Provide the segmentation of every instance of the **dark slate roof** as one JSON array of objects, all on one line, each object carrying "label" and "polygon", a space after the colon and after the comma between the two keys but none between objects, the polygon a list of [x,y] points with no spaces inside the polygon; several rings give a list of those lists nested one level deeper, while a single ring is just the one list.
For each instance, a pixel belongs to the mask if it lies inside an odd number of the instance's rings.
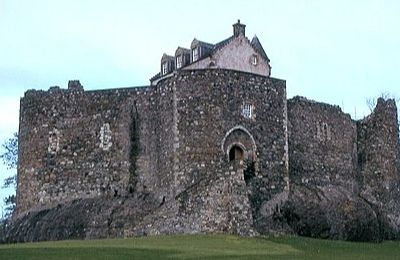
[{"label": "dark slate roof", "polygon": [[166,54],[167,53],[164,53],[161,60],[163,60],[168,59],[166,60],[172,59],[173,61],[174,57],[174,56]]},{"label": "dark slate roof", "polygon": [[189,53],[190,55],[190,49],[184,48],[182,47],[178,47],[176,51],[175,52],[175,56],[179,53]]},{"label": "dark slate roof", "polygon": [[159,72],[151,78],[150,77],[150,81],[153,81],[161,77],[161,72]]},{"label": "dark slate roof", "polygon": [[213,49],[214,47],[214,45],[206,42],[201,41],[195,38],[194,38],[191,44],[191,48],[193,48],[193,47],[198,45],[201,46],[205,47],[209,49]]},{"label": "dark slate roof", "polygon": [[269,62],[270,61],[261,44],[257,36],[255,35],[252,40],[251,43],[251,44],[256,51],[265,59]]}]

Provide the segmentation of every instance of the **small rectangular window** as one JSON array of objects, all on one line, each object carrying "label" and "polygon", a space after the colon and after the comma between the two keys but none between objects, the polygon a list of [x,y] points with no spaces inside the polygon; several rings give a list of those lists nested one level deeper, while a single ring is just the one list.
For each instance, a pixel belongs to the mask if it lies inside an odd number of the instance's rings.
[{"label": "small rectangular window", "polygon": [[253,55],[251,61],[252,59],[252,63],[253,65],[257,65],[258,61],[258,59],[256,55]]},{"label": "small rectangular window", "polygon": [[165,63],[162,63],[162,75],[164,75],[168,73],[168,69],[167,62],[163,62]]},{"label": "small rectangular window", "polygon": [[182,66],[182,55],[178,55],[180,56],[177,56],[176,61],[176,65],[177,69],[181,68]]},{"label": "small rectangular window", "polygon": [[198,59],[198,48],[194,48],[192,51],[192,56],[193,62],[197,61]]},{"label": "small rectangular window", "polygon": [[249,104],[244,104],[242,107],[242,116],[246,118],[252,118],[253,116],[253,107],[254,109],[253,105]]}]

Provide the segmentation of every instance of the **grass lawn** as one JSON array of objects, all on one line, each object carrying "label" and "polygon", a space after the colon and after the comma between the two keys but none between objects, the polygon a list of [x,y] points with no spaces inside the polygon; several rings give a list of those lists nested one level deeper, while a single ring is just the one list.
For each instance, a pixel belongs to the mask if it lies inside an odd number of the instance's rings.
[{"label": "grass lawn", "polygon": [[323,240],[287,236],[273,237],[244,238],[235,236],[215,235],[182,235],[180,236],[168,236],[148,237],[125,239],[87,240],[83,241],[79,240],[0,245],[0,260],[11,259],[83,259],[87,260],[92,259],[376,259],[380,260],[393,259],[400,259],[400,241],[394,242],[390,241],[378,244],[368,243],[357,243]]}]

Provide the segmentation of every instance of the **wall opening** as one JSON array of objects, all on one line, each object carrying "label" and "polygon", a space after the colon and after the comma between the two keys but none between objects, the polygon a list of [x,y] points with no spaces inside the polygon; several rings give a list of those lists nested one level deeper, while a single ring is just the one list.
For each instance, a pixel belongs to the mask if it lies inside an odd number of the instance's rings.
[{"label": "wall opening", "polygon": [[139,142],[139,123],[140,125],[138,110],[137,111],[136,101],[134,101],[130,113],[131,121],[129,126],[130,144],[129,156],[130,158],[129,174],[128,187],[128,191],[131,195],[135,190],[138,179],[137,166],[137,160],[140,149]]},{"label": "wall opening", "polygon": [[244,173],[244,179],[246,184],[250,184],[248,183],[252,180],[251,179],[255,177],[255,165],[253,161],[247,161],[245,166]]},{"label": "wall opening", "polygon": [[244,159],[244,153],[243,149],[236,145],[232,147],[229,152],[229,161],[239,161]]}]

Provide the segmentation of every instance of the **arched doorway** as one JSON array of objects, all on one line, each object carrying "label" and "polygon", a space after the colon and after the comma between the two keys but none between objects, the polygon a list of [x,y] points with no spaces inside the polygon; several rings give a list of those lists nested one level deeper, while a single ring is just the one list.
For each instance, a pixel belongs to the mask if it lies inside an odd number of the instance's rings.
[{"label": "arched doorway", "polygon": [[229,164],[230,169],[238,170],[242,170],[243,174],[243,178],[246,184],[250,183],[251,181],[256,175],[257,170],[258,170],[256,154],[256,146],[254,138],[248,130],[242,126],[236,126],[231,129],[227,132],[222,140],[221,147],[226,157]]},{"label": "arched doorway", "polygon": [[232,146],[229,152],[229,161],[239,161],[244,159],[244,152],[242,148],[236,145],[235,145],[233,146]]},{"label": "arched doorway", "polygon": [[255,156],[256,148],[255,141],[253,137],[248,130],[241,126],[236,126],[228,131],[223,138],[221,143],[221,147],[223,152],[227,157],[228,161],[232,161],[236,159],[241,160],[255,160]]}]

